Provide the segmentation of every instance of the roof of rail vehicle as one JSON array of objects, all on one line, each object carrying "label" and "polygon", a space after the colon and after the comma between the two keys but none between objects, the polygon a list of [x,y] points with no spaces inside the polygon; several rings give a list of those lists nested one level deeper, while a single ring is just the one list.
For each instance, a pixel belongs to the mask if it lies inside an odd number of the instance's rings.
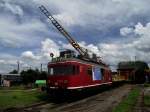
[{"label": "roof of rail vehicle", "polygon": [[96,66],[100,66],[100,67],[105,69],[109,69],[109,67],[104,65],[101,63],[96,63],[88,61],[82,60],[83,59],[73,58],[66,58],[62,59],[58,61],[54,61],[54,60],[48,63],[48,65],[52,64],[50,65],[55,64],[68,63],[72,62],[77,63],[89,65]]}]

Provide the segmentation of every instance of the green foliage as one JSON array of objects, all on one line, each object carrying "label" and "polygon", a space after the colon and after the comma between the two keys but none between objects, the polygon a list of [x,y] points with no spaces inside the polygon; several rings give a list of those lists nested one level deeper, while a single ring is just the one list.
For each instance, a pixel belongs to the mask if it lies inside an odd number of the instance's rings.
[{"label": "green foliage", "polygon": [[16,70],[14,70],[8,73],[12,74],[17,74],[19,72]]},{"label": "green foliage", "polygon": [[143,70],[144,70],[149,68],[147,63],[142,61],[128,61],[126,62],[122,62],[118,63],[118,67],[119,69],[128,68],[133,68],[137,70],[140,70],[138,69]]},{"label": "green foliage", "polygon": [[37,80],[46,80],[47,73],[45,71],[41,72],[40,73],[38,69],[34,70],[30,69],[26,71],[23,71],[20,73],[24,84],[33,83]]},{"label": "green foliage", "polygon": [[150,106],[150,95],[145,95],[144,98],[144,103],[146,106]]},{"label": "green foliage", "polygon": [[24,90],[25,88],[25,86],[23,85],[14,85],[16,86],[6,87],[0,87],[0,90]]},{"label": "green foliage", "polygon": [[150,87],[150,83],[144,83],[144,87]]},{"label": "green foliage", "polygon": [[135,104],[140,93],[140,90],[137,88],[133,89],[129,94],[128,97],[124,99],[124,100],[120,102],[120,104],[113,109],[113,112],[131,112],[131,111],[133,108]]}]

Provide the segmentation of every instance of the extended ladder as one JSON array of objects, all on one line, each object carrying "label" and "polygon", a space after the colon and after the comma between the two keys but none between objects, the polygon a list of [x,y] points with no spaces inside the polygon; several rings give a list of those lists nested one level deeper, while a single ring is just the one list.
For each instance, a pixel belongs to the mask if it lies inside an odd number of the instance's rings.
[{"label": "extended ladder", "polygon": [[40,8],[41,12],[43,12],[47,18],[51,20],[52,24],[59,30],[61,34],[65,36],[70,43],[80,54],[80,55],[84,56],[88,53],[81,47],[80,46],[69,34],[55,19],[47,9],[42,5],[38,8]]}]

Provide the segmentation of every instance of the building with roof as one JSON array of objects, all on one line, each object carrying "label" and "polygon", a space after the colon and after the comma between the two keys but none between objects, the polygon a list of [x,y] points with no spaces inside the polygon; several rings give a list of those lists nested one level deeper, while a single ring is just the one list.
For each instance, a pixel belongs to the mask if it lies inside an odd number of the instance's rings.
[{"label": "building with roof", "polygon": [[13,74],[5,73],[1,73],[0,76],[0,85],[2,86],[9,87],[13,85],[21,83],[22,79],[20,75],[21,74]]},{"label": "building with roof", "polygon": [[145,71],[145,69],[148,69],[148,65],[144,62],[140,61],[131,61],[129,62],[121,62],[118,64],[118,68],[117,70],[119,75],[124,76],[125,80],[133,81],[137,83],[141,83],[145,82],[147,76],[149,80],[149,76]]}]

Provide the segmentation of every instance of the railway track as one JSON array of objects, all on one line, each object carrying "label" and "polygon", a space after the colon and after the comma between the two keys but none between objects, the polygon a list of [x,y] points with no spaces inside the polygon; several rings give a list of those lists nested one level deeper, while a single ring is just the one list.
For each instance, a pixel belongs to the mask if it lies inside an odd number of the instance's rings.
[{"label": "railway track", "polygon": [[43,102],[39,103],[28,106],[17,108],[9,108],[1,112],[41,112],[41,110],[45,109],[49,108],[47,109],[51,109],[56,108],[65,104],[65,103],[56,104],[54,103],[46,102]]},{"label": "railway track", "polygon": [[81,94],[79,97],[78,95],[73,97],[69,97],[66,99],[61,100],[61,98],[54,99],[49,101],[50,102],[43,102],[31,105],[26,107],[16,108],[10,108],[3,111],[4,112],[50,112],[48,111],[55,112],[82,112],[98,112],[96,111],[103,112],[110,112],[110,110],[122,100],[128,93],[132,88],[135,85],[128,85],[126,84],[118,87],[114,87],[107,90],[107,89],[92,95],[93,94]]},{"label": "railway track", "polygon": [[135,85],[124,85],[122,86],[121,86],[117,88],[111,89],[107,91],[105,91],[101,93],[84,99],[76,102],[74,102],[70,104],[68,104],[64,106],[60,107],[56,109],[55,108],[55,112],[57,111],[58,112],[111,112],[113,108],[114,107],[125,97],[127,96],[130,91],[134,86]]}]

